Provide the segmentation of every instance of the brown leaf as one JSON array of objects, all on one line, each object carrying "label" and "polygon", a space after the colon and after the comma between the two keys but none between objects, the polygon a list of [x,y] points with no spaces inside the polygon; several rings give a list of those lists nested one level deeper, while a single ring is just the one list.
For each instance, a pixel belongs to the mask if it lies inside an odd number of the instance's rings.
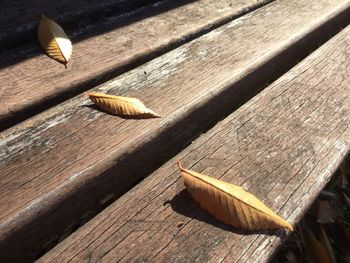
[{"label": "brown leaf", "polygon": [[349,188],[349,184],[350,174],[348,171],[347,162],[345,162],[339,166],[338,171],[332,179],[331,182],[334,181],[334,183],[332,183],[332,186],[335,187],[340,188],[337,192],[340,190],[344,192],[348,192]]},{"label": "brown leaf", "polygon": [[319,203],[318,211],[318,215],[317,222],[322,224],[335,222],[340,212],[338,207],[335,205],[331,205],[329,201],[327,200],[320,200]]},{"label": "brown leaf", "polygon": [[38,36],[39,42],[42,47],[47,54],[49,56],[57,61],[61,62],[66,66],[67,63],[71,56],[72,52],[72,46],[71,42],[61,27],[55,22],[48,18],[42,14],[37,34]]},{"label": "brown leaf", "polygon": [[345,202],[348,207],[349,209],[350,207],[350,198],[344,193],[343,192],[344,200]]},{"label": "brown leaf", "polygon": [[90,92],[85,94],[98,106],[104,110],[112,114],[128,116],[133,116],[154,117],[160,117],[160,115],[147,108],[139,99],[119,96],[110,95],[96,92]]},{"label": "brown leaf", "polygon": [[336,263],[336,261],[332,247],[330,243],[326,232],[322,226],[320,224],[320,240],[324,247],[326,251],[331,263]]},{"label": "brown leaf", "polygon": [[298,261],[295,255],[292,251],[288,251],[286,255],[287,262],[290,263],[298,263]]},{"label": "brown leaf", "polygon": [[280,217],[267,207],[257,198],[253,195],[247,192],[241,187],[189,170],[183,168],[178,161],[178,163],[184,183],[187,189],[191,194],[194,200],[198,202],[202,208],[208,211],[209,213],[225,223],[233,226],[239,228],[251,230],[275,229],[282,228],[286,228],[293,231],[293,226]]},{"label": "brown leaf", "polygon": [[303,231],[307,247],[306,248],[306,254],[309,262],[314,263],[327,263],[331,262],[329,258],[325,248],[322,244],[315,236],[309,228],[304,225],[303,227]]},{"label": "brown leaf", "polygon": [[349,189],[349,183],[347,178],[345,174],[342,174],[341,179],[341,187],[344,191],[345,190]]},{"label": "brown leaf", "polygon": [[324,190],[322,190],[319,196],[320,198],[325,199],[331,199],[335,201],[339,200],[338,199],[337,195],[330,191]]}]

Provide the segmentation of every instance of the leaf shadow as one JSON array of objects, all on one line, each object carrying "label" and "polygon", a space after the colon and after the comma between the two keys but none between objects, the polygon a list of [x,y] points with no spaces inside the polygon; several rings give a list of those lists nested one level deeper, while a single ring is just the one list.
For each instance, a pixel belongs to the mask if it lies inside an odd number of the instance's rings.
[{"label": "leaf shadow", "polygon": [[232,226],[226,224],[220,221],[208,213],[193,201],[190,195],[186,190],[183,190],[175,196],[174,196],[172,200],[167,201],[165,204],[170,204],[173,210],[182,215],[200,221],[204,222],[220,229],[242,235],[252,235],[261,234],[271,236],[276,236],[282,240],[286,240],[287,236],[286,232],[282,229],[274,230],[254,230],[252,231],[239,229]]},{"label": "leaf shadow", "polygon": [[117,114],[113,114],[109,112],[108,112],[94,104],[86,104],[84,105],[79,106],[81,107],[85,107],[102,112],[111,116],[116,116],[123,119],[128,120],[132,119],[135,120],[140,120],[149,119],[160,118],[149,114],[146,114],[134,116],[126,116]]}]

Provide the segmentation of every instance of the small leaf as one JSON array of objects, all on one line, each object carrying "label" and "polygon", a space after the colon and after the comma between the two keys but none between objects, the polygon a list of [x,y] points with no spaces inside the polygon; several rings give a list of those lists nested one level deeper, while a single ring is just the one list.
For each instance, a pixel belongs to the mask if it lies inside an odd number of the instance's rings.
[{"label": "small leaf", "polygon": [[349,175],[348,169],[346,164],[345,163],[341,165],[340,164],[339,171],[339,175],[337,179],[336,180],[335,185],[336,185],[342,189],[343,191],[347,191],[349,189],[349,185],[348,178],[347,178]]},{"label": "small leaf", "polygon": [[48,18],[42,14],[40,22],[37,33],[40,44],[49,57],[53,58],[53,59],[62,63],[66,66],[67,63],[71,56],[72,52],[72,46],[71,42],[61,27],[55,22]]},{"label": "small leaf", "polygon": [[343,190],[347,190],[349,187],[348,188],[349,184],[346,174],[347,174],[347,172],[343,172],[341,175],[341,187]]},{"label": "small leaf", "polygon": [[295,255],[292,251],[288,251],[286,255],[286,259],[288,263],[298,263],[297,257]]},{"label": "small leaf", "polygon": [[332,246],[331,245],[326,232],[322,226],[320,224],[320,240],[324,247],[326,251],[328,256],[331,263],[336,263],[336,261]]},{"label": "small leaf", "polygon": [[323,224],[328,223],[332,223],[336,220],[340,213],[339,209],[337,206],[333,205],[332,206],[328,200],[322,200],[320,201],[319,202],[318,213],[317,222]]},{"label": "small leaf", "polygon": [[305,238],[305,239],[307,246],[305,251],[309,262],[314,263],[327,263],[331,262],[329,257],[325,248],[322,244],[315,236],[309,228],[305,225],[303,227],[303,231]]},{"label": "small leaf", "polygon": [[349,209],[350,207],[350,198],[344,193],[343,192],[344,200],[345,202],[348,207]]},{"label": "small leaf", "polygon": [[155,117],[160,117],[160,115],[147,108],[139,99],[119,96],[110,95],[96,92],[90,92],[85,94],[98,106],[104,110],[112,114],[128,116],[134,116]]},{"label": "small leaf", "polygon": [[333,199],[331,200],[337,201],[338,199],[337,195],[330,191],[324,190],[322,190],[319,196],[320,197],[324,199]]},{"label": "small leaf", "polygon": [[190,170],[185,169],[178,163],[185,186],[192,196],[194,200],[198,202],[200,206],[218,219],[229,225],[239,228],[253,230],[273,229],[286,228],[292,231],[294,227],[276,214],[270,209],[263,204],[260,200],[253,195],[247,192],[241,187],[222,181],[216,179]]}]

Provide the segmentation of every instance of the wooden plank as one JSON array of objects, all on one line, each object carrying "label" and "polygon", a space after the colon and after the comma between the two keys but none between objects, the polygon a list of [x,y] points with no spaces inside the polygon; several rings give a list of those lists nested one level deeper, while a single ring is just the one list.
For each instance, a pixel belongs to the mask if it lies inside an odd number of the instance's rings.
[{"label": "wooden plank", "polygon": [[[206,130],[222,116],[231,111],[245,99],[258,90],[279,71],[285,69],[309,51],[306,47],[312,47],[320,37],[329,35],[342,18],[349,22],[349,2],[344,0],[335,4],[330,0],[315,1],[299,0],[291,2],[282,1],[269,5],[230,23],[115,79],[99,87],[98,90],[114,94],[134,96],[143,100],[147,106],[162,115],[163,119],[137,120],[127,120],[105,114],[89,107],[90,103],[87,98],[80,96],[66,102],[1,134],[0,162],[2,175],[0,179],[0,232],[0,251],[7,251],[0,258],[10,255],[18,256],[18,249],[38,254],[38,249],[48,247],[91,217],[188,144],[197,134]],[[286,14],[293,18],[287,21]],[[20,256],[29,256],[23,252]]]},{"label": "wooden plank", "polygon": [[[234,18],[272,0],[257,0],[239,1],[221,0],[215,1],[205,0],[197,1],[183,0],[181,1],[166,1],[140,10],[132,15],[112,16],[90,23],[83,21],[67,32],[68,36],[72,38],[74,49],[72,57],[67,70],[60,64],[46,56],[35,39],[34,43],[6,51],[1,53],[0,72],[0,102],[2,106],[0,110],[0,130],[3,130],[60,102],[106,81],[119,74],[177,46]],[[85,0],[79,0],[73,5],[72,10],[76,12],[76,7]],[[111,4],[112,0],[106,2]]]},{"label": "wooden plank", "polygon": [[38,25],[38,18],[42,12],[56,20],[67,29],[71,28],[75,24],[81,24],[82,20],[86,23],[96,22],[103,16],[109,16],[112,14],[129,12],[140,7],[156,2],[156,0],[109,0],[101,1],[79,0],[63,0],[59,1],[49,0],[45,1],[35,0],[28,1],[18,0],[2,0],[1,4],[2,10],[2,14],[0,17],[0,48],[2,51],[6,48],[13,48],[14,45],[20,45],[35,38],[36,36],[36,29]]},{"label": "wooden plank", "polygon": [[265,231],[253,233],[238,230],[227,226],[214,219],[196,205],[185,192],[178,168],[175,164],[176,160],[181,160],[186,167],[238,185],[255,194],[287,220],[296,224],[328,181],[350,149],[350,25],[333,39],[209,131],[135,187],[43,257],[37,262],[136,262],[267,262],[271,255],[287,236],[281,231]]}]

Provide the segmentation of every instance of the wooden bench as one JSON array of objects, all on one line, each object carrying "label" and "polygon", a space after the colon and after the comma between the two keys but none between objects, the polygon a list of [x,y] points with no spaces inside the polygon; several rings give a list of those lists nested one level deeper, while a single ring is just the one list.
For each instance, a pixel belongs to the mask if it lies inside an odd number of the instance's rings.
[{"label": "wooden bench", "polygon": [[263,262],[268,260],[275,250],[286,238],[283,231],[264,231],[253,233],[234,229],[210,217],[191,200],[184,190],[176,160],[180,160],[190,169],[240,185],[256,195],[291,223],[296,224],[331,177],[350,148],[350,25],[339,34],[248,102],[197,139],[188,147],[169,161],[76,232],[39,260],[39,262],[112,262],[129,262],[133,261],[154,262]]},{"label": "wooden bench", "polygon": [[[105,250],[96,249],[96,255],[84,247],[86,230],[97,225],[101,232],[95,231],[94,235],[103,237],[105,212],[95,215],[110,204],[111,211],[128,207],[125,196],[139,205],[128,209],[122,222],[116,217],[115,230],[130,221],[134,228],[126,224],[129,231],[158,224],[131,217],[138,209],[143,216],[142,203],[150,204],[148,211],[156,217],[183,218],[184,209],[195,209],[194,203],[185,208],[180,204],[186,201],[182,195],[172,202],[174,211],[166,205],[158,208],[166,210],[166,214],[157,214],[160,210],[149,200],[143,200],[142,191],[147,190],[150,183],[164,178],[164,170],[179,190],[181,185],[170,158],[178,153],[188,166],[196,163],[183,158],[195,148],[183,149],[201,133],[206,131],[227,115],[232,113],[224,122],[233,123],[232,115],[236,116],[238,122],[249,123],[248,117],[243,110],[254,101],[263,101],[263,94],[274,97],[270,90],[275,86],[283,89],[283,85],[272,85],[262,93],[257,93],[332,36],[349,23],[350,3],[344,0],[335,4],[329,0],[323,0],[316,3],[310,0],[277,1],[261,7],[262,1],[232,8],[224,1],[205,7],[210,1],[203,0],[191,3],[139,21],[122,28],[126,32],[142,32],[138,29],[166,20],[170,22],[147,32],[153,34],[152,46],[144,49],[137,45],[130,51],[125,47],[116,53],[124,62],[103,63],[103,58],[112,62],[112,49],[106,49],[101,56],[101,68],[89,66],[78,73],[69,72],[65,85],[60,82],[58,67],[64,72],[62,65],[58,65],[43,55],[3,68],[0,73],[10,77],[9,69],[17,67],[16,71],[29,69],[29,62],[41,66],[46,63],[53,65],[43,67],[33,85],[39,85],[45,75],[56,87],[50,91],[50,87],[39,89],[37,99],[51,107],[49,91],[57,99],[61,91],[75,94],[90,87],[88,78],[102,74],[101,82],[113,75],[110,71],[121,72],[135,66],[135,55],[143,62],[177,46],[174,50],[162,55],[99,86],[94,89],[112,94],[133,96],[142,99],[149,107],[162,115],[163,119],[141,120],[125,120],[97,111],[85,96],[76,96],[5,131],[0,134],[1,194],[0,208],[3,212],[0,216],[0,258],[5,262],[35,259],[93,217],[91,221],[41,260],[55,260],[60,253],[63,260],[73,256],[69,253],[81,245],[83,258],[87,255],[95,260],[111,247],[119,243],[114,237],[107,241]],[[260,184],[261,176],[248,180],[248,171],[262,172],[271,180],[277,179],[277,170],[270,170],[257,160],[242,164],[243,179],[247,179],[249,189],[258,195],[265,194],[272,185],[268,185],[259,192],[253,187]],[[344,149],[316,187],[291,219],[295,223],[327,180],[347,149],[345,144]],[[241,146],[236,151],[239,157],[241,150],[252,156],[257,154],[253,143],[250,149],[249,140],[255,136],[253,130],[242,124],[239,143],[233,139],[227,142]],[[205,157],[218,146],[207,141],[201,148],[203,153],[197,152],[196,156],[205,158],[198,168],[219,169],[224,157]],[[238,242],[237,253],[242,253],[247,243],[239,241],[255,235],[241,237],[240,233],[219,224],[220,238],[226,234],[236,235],[230,242]],[[17,115],[24,119],[29,115],[21,115],[26,108],[26,100],[40,111],[44,108],[30,94],[13,116],[5,111],[3,120],[13,120]],[[256,123],[257,131],[263,131],[274,119],[270,110],[279,113],[280,109],[266,104],[267,115],[261,115],[263,123]],[[276,164],[288,155],[293,161],[287,160],[285,165],[302,165],[302,155],[292,159],[294,147],[287,148]],[[102,46],[109,33],[87,39],[87,47]],[[209,246],[194,246],[199,254],[216,253],[218,247],[205,243]],[[172,243],[165,257],[170,259],[171,248],[182,249],[183,258],[196,251]],[[89,61],[79,47],[84,41],[74,44],[74,53],[77,48],[81,55],[74,63],[83,67],[84,63]],[[257,144],[268,147],[273,146],[276,141],[257,136]],[[166,164],[141,183],[117,200],[116,199],[164,163]],[[129,255],[153,252],[146,244],[139,252],[123,249]],[[207,134],[217,133],[225,139],[227,129],[221,130],[220,124]],[[188,18],[202,12],[199,20],[187,29]],[[289,126],[282,132],[276,134],[275,140],[290,136]],[[258,236],[258,243],[252,242],[252,246],[263,250],[259,242],[266,242],[266,236]],[[214,222],[206,214],[197,209],[203,221]],[[293,76],[302,71],[303,67],[288,73],[282,79]],[[174,221],[159,222],[160,228],[168,228]],[[296,201],[294,197],[282,209],[291,209]],[[75,93],[73,92],[76,74],[81,78]],[[265,202],[277,210],[277,205],[265,196]],[[277,242],[274,238],[270,247],[270,255],[276,248]],[[291,192],[285,191],[279,198],[284,201]],[[137,36],[145,46],[149,45],[143,39],[144,32]],[[161,184],[154,189],[167,191],[168,187]],[[339,36],[339,43],[346,38],[345,30]],[[287,170],[280,170],[285,172],[280,180],[289,179]],[[253,97],[251,101],[233,113],[236,108]],[[184,22],[172,24],[180,15]],[[308,99],[305,87],[301,99]],[[191,223],[186,229],[196,229],[196,225]],[[240,18],[234,19],[237,15],[250,12]],[[125,245],[130,246],[132,241],[126,239]],[[96,49],[92,54],[97,58],[99,53]],[[335,58],[331,65],[336,65],[339,61]],[[164,199],[155,196],[156,203]],[[189,213],[185,222],[191,222]],[[300,189],[295,185],[288,190]],[[175,26],[179,31],[169,31]],[[231,160],[227,158],[226,165],[230,165]],[[141,239],[147,238],[147,230]],[[211,20],[205,17],[211,13]],[[299,144],[292,140],[296,148]],[[277,183],[279,188],[285,183]],[[177,200],[180,208],[176,210]],[[141,234],[136,231],[132,236]],[[197,234],[190,238],[199,238]],[[234,181],[239,184],[244,181]]]}]

